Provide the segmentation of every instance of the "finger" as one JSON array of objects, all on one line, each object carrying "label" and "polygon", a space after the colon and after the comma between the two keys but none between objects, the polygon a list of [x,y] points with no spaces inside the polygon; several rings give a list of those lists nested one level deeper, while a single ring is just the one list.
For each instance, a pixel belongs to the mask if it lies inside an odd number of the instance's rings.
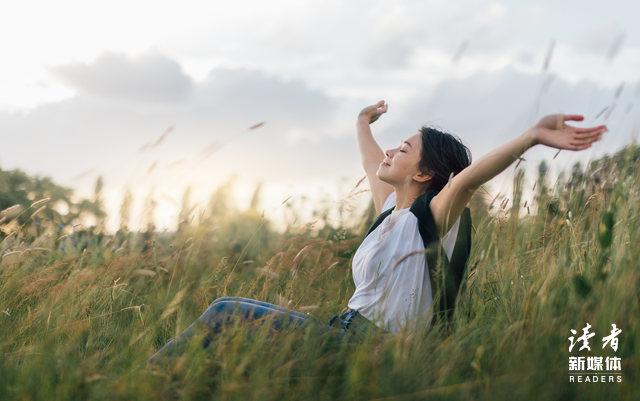
[{"label": "finger", "polygon": [[586,133],[598,131],[602,131],[604,132],[608,131],[605,125],[600,125],[602,126],[583,128],[574,128],[575,132],[580,133]]},{"label": "finger", "polygon": [[575,141],[569,142],[570,146],[584,146],[592,143],[596,141],[596,138],[591,139],[582,141]]},{"label": "finger", "polygon": [[602,138],[602,134],[597,134],[599,135],[594,135],[586,138],[574,139],[569,142],[571,144],[575,145],[579,145],[579,146],[592,143],[598,141]]},{"label": "finger", "polygon": [[563,121],[581,121],[585,118],[581,115],[563,115]]},{"label": "finger", "polygon": [[574,151],[577,151],[585,149],[591,147],[591,143],[583,144],[579,144],[569,143],[566,149]]},{"label": "finger", "polygon": [[599,136],[603,135],[605,131],[601,130],[597,131],[596,131],[585,133],[575,133],[572,135],[572,139],[575,140],[589,140]]},{"label": "finger", "polygon": [[376,110],[383,105],[384,101],[381,101],[373,105],[369,106],[364,109],[368,110]]},{"label": "finger", "polygon": [[603,135],[603,131],[596,131],[596,132],[585,134],[575,134],[570,137],[570,142],[586,142],[594,140],[594,139],[602,136]]}]

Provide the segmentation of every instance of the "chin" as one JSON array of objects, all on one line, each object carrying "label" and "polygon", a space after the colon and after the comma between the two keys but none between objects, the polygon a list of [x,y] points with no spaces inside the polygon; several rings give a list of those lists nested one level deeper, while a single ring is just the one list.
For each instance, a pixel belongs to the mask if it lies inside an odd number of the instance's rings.
[{"label": "chin", "polygon": [[386,183],[388,183],[388,181],[385,176],[381,174],[379,173],[380,172],[376,173],[377,178]]}]

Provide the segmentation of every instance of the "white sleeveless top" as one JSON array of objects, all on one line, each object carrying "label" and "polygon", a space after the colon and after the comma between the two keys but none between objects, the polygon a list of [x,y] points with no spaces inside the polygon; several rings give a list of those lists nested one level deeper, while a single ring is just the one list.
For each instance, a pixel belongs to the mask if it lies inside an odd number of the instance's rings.
[{"label": "white sleeveless top", "polygon": [[[433,317],[429,310],[432,303],[432,289],[424,253],[418,253],[405,258],[394,270],[394,266],[403,256],[415,251],[424,251],[424,244],[418,229],[418,219],[408,207],[397,211],[393,210],[364,240],[357,250],[353,258],[352,269],[356,289],[347,306],[356,310],[363,316],[389,332],[396,333],[407,327],[411,326],[413,322],[428,325]],[[460,222],[460,216],[441,241],[448,259],[451,260]],[[389,195],[382,208],[383,212],[396,205],[395,191]]]}]

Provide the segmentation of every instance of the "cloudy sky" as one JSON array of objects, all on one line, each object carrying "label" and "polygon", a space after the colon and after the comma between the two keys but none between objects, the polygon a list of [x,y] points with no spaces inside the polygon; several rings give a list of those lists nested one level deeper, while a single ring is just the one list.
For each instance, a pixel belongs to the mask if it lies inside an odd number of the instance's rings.
[{"label": "cloudy sky", "polygon": [[[98,175],[104,176],[111,228],[117,227],[117,213],[125,186],[133,189],[138,211],[132,225],[139,228],[141,203],[153,187],[159,227],[175,228],[181,195],[191,185],[194,201],[205,205],[212,192],[236,173],[235,197],[238,208],[245,208],[258,182],[264,183],[261,208],[274,219],[285,218],[279,205],[288,197],[298,206],[307,195],[308,211],[319,208],[309,201],[326,199],[325,207],[345,196],[364,175],[357,150],[354,123],[360,109],[384,99],[389,105],[388,112],[371,128],[382,149],[392,148],[427,122],[459,135],[471,148],[474,160],[523,132],[542,115],[559,112],[584,114],[583,126],[607,123],[611,131],[589,151],[563,152],[553,161],[552,172],[617,150],[638,136],[640,113],[635,105],[640,99],[640,29],[637,25],[640,3],[628,1],[591,2],[581,1],[334,1],[312,2],[290,1],[125,1],[96,2],[36,1],[5,2],[0,8],[0,33],[3,55],[0,78],[0,167],[51,176],[57,183],[75,188],[78,195],[88,195]],[[537,147],[524,154],[529,176],[541,159],[551,160],[556,150]],[[513,166],[490,183],[491,193],[508,192]],[[361,206],[371,197],[363,196]]]}]

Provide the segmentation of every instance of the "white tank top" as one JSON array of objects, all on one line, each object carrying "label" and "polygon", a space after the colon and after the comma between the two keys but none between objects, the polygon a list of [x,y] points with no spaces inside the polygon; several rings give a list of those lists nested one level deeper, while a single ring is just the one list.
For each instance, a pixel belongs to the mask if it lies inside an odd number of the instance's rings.
[{"label": "white tank top", "polygon": [[[360,314],[389,332],[396,333],[405,328],[410,328],[414,323],[428,325],[433,317],[429,310],[432,303],[432,289],[424,253],[417,253],[406,258],[394,269],[394,265],[404,256],[414,251],[424,251],[424,243],[418,229],[418,219],[408,207],[397,211],[393,210],[364,240],[355,253],[352,264],[352,271],[356,289],[347,307],[358,310]],[[460,216],[442,239],[442,243],[448,260],[451,260],[460,222]],[[389,195],[382,207],[383,212],[396,205],[395,191]]]}]

